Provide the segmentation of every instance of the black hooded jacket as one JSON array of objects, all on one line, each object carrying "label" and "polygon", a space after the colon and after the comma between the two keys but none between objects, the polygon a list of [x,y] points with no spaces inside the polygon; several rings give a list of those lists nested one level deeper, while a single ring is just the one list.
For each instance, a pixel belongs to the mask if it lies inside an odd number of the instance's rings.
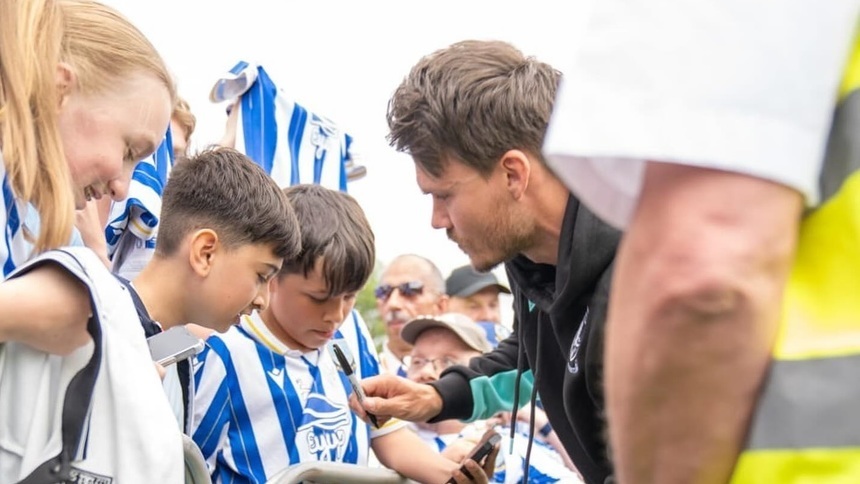
[{"label": "black hooded jacket", "polygon": [[569,197],[559,241],[558,265],[537,264],[520,255],[505,264],[514,299],[515,325],[513,334],[490,353],[473,359],[468,368],[460,366],[449,369],[433,385],[443,398],[443,410],[432,420],[484,418],[501,409],[502,401],[513,402],[514,376],[530,369],[543,407],[554,429],[587,484],[603,484],[611,474],[606,445],[602,381],[603,339],[612,267],[620,233],[600,220],[573,197]]}]

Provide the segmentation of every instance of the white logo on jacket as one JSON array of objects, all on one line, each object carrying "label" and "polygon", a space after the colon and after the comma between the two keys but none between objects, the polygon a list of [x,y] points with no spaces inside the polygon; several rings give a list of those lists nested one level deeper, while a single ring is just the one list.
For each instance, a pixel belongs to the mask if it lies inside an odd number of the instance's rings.
[{"label": "white logo on jacket", "polygon": [[75,468],[70,471],[71,482],[78,484],[113,484],[113,478],[93,473]]},{"label": "white logo on jacket", "polygon": [[587,325],[589,312],[587,307],[575,336],[572,342],[569,354],[568,371],[572,374],[577,374],[579,371],[578,356],[584,330]]}]

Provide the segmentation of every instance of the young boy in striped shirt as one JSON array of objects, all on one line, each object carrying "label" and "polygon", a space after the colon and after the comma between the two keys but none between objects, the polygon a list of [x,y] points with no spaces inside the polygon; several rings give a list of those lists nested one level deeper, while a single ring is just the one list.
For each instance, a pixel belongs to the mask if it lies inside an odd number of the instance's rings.
[{"label": "young boy in striped shirt", "polygon": [[[147,337],[176,326],[189,324],[189,329],[225,331],[243,315],[268,303],[268,282],[280,269],[283,259],[297,255],[300,248],[299,226],[291,207],[274,181],[247,156],[231,148],[213,148],[194,155],[173,168],[162,198],[158,242],[152,257],[137,277],[128,285]],[[193,399],[193,381],[190,360],[183,360],[167,368],[163,380],[163,386],[182,430],[189,433]]]},{"label": "young boy in striped shirt", "polygon": [[370,449],[383,465],[420,482],[445,482],[458,465],[427,448],[403,422],[389,421],[380,428],[372,428],[352,413],[347,405],[352,388],[337,367],[331,351],[333,342],[350,355],[358,378],[379,374],[378,360],[370,334],[354,306],[356,296],[372,272],[375,258],[374,235],[358,203],[348,195],[316,185],[299,185],[285,189],[302,229],[302,254],[286,262],[270,285],[270,306],[243,318],[238,326],[209,338],[195,375],[197,385],[192,435],[206,458],[216,482],[265,482],[287,467],[307,461],[328,461],[366,465]]}]

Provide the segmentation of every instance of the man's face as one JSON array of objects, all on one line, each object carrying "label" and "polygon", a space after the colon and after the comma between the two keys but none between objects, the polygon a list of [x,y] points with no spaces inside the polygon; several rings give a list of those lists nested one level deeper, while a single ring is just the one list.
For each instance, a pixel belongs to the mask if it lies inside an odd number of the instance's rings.
[{"label": "man's face", "polygon": [[[391,264],[385,271],[379,282],[379,286],[389,286],[393,288],[387,297],[377,297],[377,307],[381,317],[386,324],[386,330],[390,346],[395,347],[409,347],[400,337],[400,332],[403,325],[410,320],[420,315],[437,315],[444,311],[445,300],[438,288],[433,287],[432,279],[426,264],[417,259],[401,259]],[[418,282],[421,287],[420,291],[404,291],[400,289],[401,285]]]},{"label": "man's face", "polygon": [[432,196],[433,204],[431,224],[434,228],[446,230],[449,239],[457,243],[461,250],[469,256],[472,265],[479,271],[487,271],[520,253],[531,245],[531,235],[534,231],[534,218],[523,215],[523,210],[512,197],[507,187],[507,177],[503,170],[497,167],[486,180],[475,170],[457,161],[449,161],[440,177],[433,177],[416,164],[416,179],[421,191]]},{"label": "man's face", "polygon": [[486,321],[498,324],[501,322],[501,317],[499,305],[499,289],[495,287],[487,287],[468,297],[461,297],[451,296],[449,300],[449,311],[464,314],[468,316],[476,322]]}]

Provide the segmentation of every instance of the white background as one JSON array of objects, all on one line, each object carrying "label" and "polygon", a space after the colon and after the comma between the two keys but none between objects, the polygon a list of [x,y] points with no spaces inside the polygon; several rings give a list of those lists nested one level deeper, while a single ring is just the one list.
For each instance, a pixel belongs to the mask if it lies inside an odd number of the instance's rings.
[{"label": "white background", "polygon": [[[412,160],[388,147],[385,116],[388,99],[413,64],[422,56],[457,41],[467,39],[495,39],[509,41],[527,54],[552,64],[563,71],[568,51],[582,27],[582,15],[571,10],[570,4],[545,0],[520,1],[454,0],[422,1],[277,1],[104,0],[128,16],[157,47],[177,78],[180,95],[188,100],[198,120],[191,147],[203,147],[220,139],[225,119],[225,105],[210,104],[207,97],[214,81],[241,59],[261,64],[284,93],[310,110],[332,120],[355,138],[360,163],[368,168],[368,176],[350,185],[350,192],[363,205],[376,235],[378,260],[384,264],[400,253],[417,253],[434,261],[444,274],[469,260],[441,231],[430,228],[430,199],[417,189]],[[504,271],[500,268],[493,272],[504,279]]]}]

